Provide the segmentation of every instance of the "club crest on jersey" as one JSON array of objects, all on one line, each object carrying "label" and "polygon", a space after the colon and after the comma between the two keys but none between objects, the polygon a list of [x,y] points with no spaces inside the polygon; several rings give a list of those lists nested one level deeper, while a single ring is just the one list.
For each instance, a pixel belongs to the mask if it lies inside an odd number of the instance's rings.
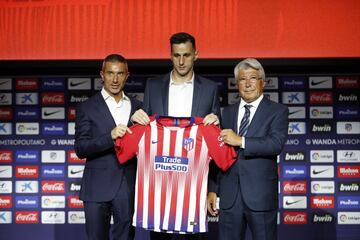
[{"label": "club crest on jersey", "polygon": [[183,146],[186,151],[191,151],[194,147],[194,139],[192,138],[185,138],[183,142]]}]

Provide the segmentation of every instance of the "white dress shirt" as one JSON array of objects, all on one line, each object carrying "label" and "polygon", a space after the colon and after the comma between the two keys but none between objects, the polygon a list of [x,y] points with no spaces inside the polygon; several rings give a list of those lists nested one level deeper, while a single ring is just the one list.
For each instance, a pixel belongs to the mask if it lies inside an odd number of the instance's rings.
[{"label": "white dress shirt", "polygon": [[[256,111],[260,103],[263,98],[263,93],[259,98],[254,101],[250,103],[245,102],[242,98],[239,105],[237,124],[237,132],[239,129],[239,127],[241,123],[241,121],[245,113],[245,105],[251,105],[250,111],[249,124],[251,124],[251,122]],[[245,141],[246,137],[242,136],[242,144],[241,148],[245,148]]]},{"label": "white dress shirt", "polygon": [[172,77],[172,72],[170,75],[169,91],[168,106],[168,114],[169,116],[180,117],[189,117],[191,116],[193,96],[194,82],[194,77],[195,73],[193,73],[193,75],[191,79],[190,80],[183,83],[178,83],[174,81]]},{"label": "white dress shirt", "polygon": [[102,88],[101,93],[107,105],[116,124],[117,125],[122,124],[126,126],[127,126],[130,117],[131,107],[131,103],[129,98],[122,91],[123,98],[118,102],[111,96],[109,94],[104,88]]}]

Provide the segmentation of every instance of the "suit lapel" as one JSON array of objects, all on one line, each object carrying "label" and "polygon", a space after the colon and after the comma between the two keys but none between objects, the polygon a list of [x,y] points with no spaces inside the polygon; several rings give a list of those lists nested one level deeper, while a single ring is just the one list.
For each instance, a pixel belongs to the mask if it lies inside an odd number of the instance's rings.
[{"label": "suit lapel", "polygon": [[196,116],[198,112],[198,108],[202,93],[201,86],[202,83],[200,78],[198,78],[195,74],[194,83],[193,96],[192,105],[191,116]]},{"label": "suit lapel", "polygon": [[261,101],[259,105],[249,126],[248,131],[246,135],[248,136],[252,136],[254,135],[256,131],[264,121],[263,122],[263,118],[266,114],[266,112],[270,109],[266,106],[269,104],[268,100],[264,97]]},{"label": "suit lapel", "polygon": [[160,92],[164,93],[162,97],[163,109],[163,115],[167,116],[168,114],[168,105],[169,93],[170,75],[172,73],[166,74],[162,81],[162,85],[161,88],[162,88]]},{"label": "suit lapel", "polygon": [[105,125],[110,127],[112,128],[116,126],[116,124],[107,105],[106,105],[105,101],[100,92],[96,95],[95,108],[96,108],[95,111],[97,111],[103,120]]},{"label": "suit lapel", "polygon": [[234,105],[233,106],[233,110],[232,108],[231,114],[233,114],[231,118],[232,119],[234,119],[232,128],[235,133],[239,132],[238,131],[239,126],[238,125],[238,120],[237,122],[238,118],[239,108],[240,102]]}]

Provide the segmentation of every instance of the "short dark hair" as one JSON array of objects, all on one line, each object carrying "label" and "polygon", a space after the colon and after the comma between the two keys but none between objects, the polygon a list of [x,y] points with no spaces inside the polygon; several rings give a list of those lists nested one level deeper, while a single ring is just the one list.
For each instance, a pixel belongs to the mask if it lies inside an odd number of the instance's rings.
[{"label": "short dark hair", "polygon": [[174,44],[179,44],[188,42],[192,43],[193,48],[196,49],[196,47],[195,38],[191,35],[185,32],[179,32],[174,34],[173,34],[170,39],[170,46],[172,46]]},{"label": "short dark hair", "polygon": [[118,54],[111,54],[106,57],[105,58],[103,62],[102,68],[104,68],[106,63],[109,62],[117,62],[124,63],[127,67],[127,60],[122,55]]}]

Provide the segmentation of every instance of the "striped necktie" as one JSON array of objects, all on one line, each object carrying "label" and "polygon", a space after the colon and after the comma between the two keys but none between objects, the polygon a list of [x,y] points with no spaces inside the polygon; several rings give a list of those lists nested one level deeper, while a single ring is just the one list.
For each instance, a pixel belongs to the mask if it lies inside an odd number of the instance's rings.
[{"label": "striped necktie", "polygon": [[253,106],[252,105],[248,105],[248,104],[244,106],[245,108],[245,113],[241,121],[240,127],[239,128],[238,135],[242,136],[246,136],[245,135],[247,132],[249,126],[250,114],[250,108]]}]

